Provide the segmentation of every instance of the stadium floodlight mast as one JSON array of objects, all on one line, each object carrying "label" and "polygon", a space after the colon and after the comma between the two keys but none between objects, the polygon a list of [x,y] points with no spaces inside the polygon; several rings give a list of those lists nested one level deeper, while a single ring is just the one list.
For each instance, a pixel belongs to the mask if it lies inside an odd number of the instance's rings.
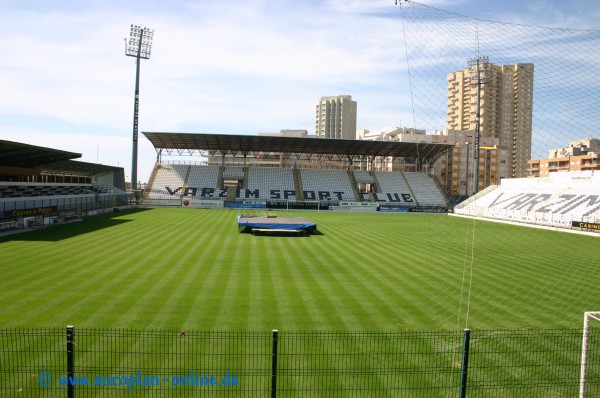
[{"label": "stadium floodlight mast", "polygon": [[140,63],[140,59],[149,59],[151,54],[151,47],[154,34],[154,30],[132,24],[130,30],[130,39],[125,38],[125,56],[136,57],[136,73],[135,92],[134,105],[133,128],[132,168],[131,177],[131,188],[137,200],[138,198],[136,193],[138,186],[137,174],[138,140],[139,99],[139,85]]},{"label": "stadium floodlight mast", "polygon": [[[489,57],[485,56],[477,56],[479,57],[469,59],[468,63],[472,70],[471,79],[471,84],[477,87],[476,100],[475,138],[474,147],[474,186],[471,188],[474,190],[473,194],[477,194],[479,191],[479,181],[480,143],[481,133],[480,129],[481,109],[481,95],[482,85],[486,84],[489,82],[485,74],[489,61]],[[482,63],[484,66],[482,69]]]}]

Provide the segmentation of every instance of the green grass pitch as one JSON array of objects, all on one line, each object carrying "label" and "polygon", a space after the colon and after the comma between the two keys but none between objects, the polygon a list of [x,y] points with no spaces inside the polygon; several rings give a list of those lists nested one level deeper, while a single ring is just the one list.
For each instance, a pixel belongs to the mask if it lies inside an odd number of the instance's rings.
[{"label": "green grass pitch", "polygon": [[203,330],[330,330],[334,331],[389,330],[453,330],[467,325],[472,328],[537,328],[580,327],[584,311],[600,310],[600,242],[599,238],[439,215],[334,213],[328,212],[269,212],[273,214],[304,216],[317,224],[320,233],[309,237],[259,236],[238,233],[236,214],[265,214],[259,211],[184,209],[148,209],[87,218],[83,221],[1,238],[0,323],[1,327],[79,326]]}]

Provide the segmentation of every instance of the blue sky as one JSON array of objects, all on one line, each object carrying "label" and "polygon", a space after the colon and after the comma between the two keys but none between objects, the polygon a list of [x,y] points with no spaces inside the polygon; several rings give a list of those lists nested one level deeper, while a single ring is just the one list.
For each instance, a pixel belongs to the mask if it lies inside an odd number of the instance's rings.
[{"label": "blue sky", "polygon": [[[358,127],[376,131],[402,125],[410,126],[410,104],[399,8],[392,0],[262,0],[219,1],[209,0],[144,1],[120,0],[87,1],[0,0],[0,138],[81,153],[81,160],[124,167],[128,177],[130,170],[135,59],[124,55],[124,40],[132,23],[156,29],[151,60],[142,60],[140,91],[140,131],[252,134],[290,129],[304,129],[314,133],[314,106],[321,96],[349,94],[358,102]],[[492,1],[488,0],[422,0],[418,3],[478,18],[517,23],[579,29],[600,29],[600,2],[593,0]],[[139,180],[146,182],[157,155],[144,136],[140,135]]]}]

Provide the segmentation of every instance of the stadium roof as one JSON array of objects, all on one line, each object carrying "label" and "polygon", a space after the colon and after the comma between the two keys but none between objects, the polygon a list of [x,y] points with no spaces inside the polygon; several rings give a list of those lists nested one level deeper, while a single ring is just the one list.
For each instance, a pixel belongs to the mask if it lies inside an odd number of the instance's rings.
[{"label": "stadium roof", "polygon": [[120,169],[119,167],[76,161],[72,159],[81,158],[82,154],[49,148],[31,145],[10,141],[0,140],[0,167],[14,167],[27,169],[32,168],[39,169],[42,174],[66,175],[79,176],[92,176],[103,173]]},{"label": "stadium roof", "polygon": [[43,174],[56,175],[64,175],[81,176],[92,177],[101,174],[122,169],[121,167],[78,161],[69,160],[67,161],[63,161],[41,166],[40,169]]},{"label": "stadium roof", "polygon": [[200,134],[157,132],[143,132],[153,145],[157,151],[161,149],[174,150],[202,150],[225,153],[229,152],[245,154],[263,152],[288,153],[304,153],[355,156],[374,156],[407,157],[426,159],[436,159],[441,153],[450,148],[451,144],[425,143],[412,143],[392,141],[377,141],[294,137],[217,134]]},{"label": "stadium roof", "polygon": [[45,164],[55,163],[56,162],[79,158],[82,156],[81,154],[20,143],[10,141],[0,140],[0,165],[5,166],[27,168],[38,168]]}]

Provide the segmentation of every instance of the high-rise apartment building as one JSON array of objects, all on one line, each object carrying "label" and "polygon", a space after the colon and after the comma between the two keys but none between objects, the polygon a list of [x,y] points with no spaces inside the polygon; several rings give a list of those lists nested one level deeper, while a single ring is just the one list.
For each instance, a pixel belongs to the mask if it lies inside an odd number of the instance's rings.
[{"label": "high-rise apartment building", "polygon": [[528,63],[509,65],[495,65],[485,60],[459,71],[448,74],[448,98],[447,129],[476,131],[477,115],[478,87],[479,91],[479,113],[480,137],[499,138],[499,145],[508,148],[507,169],[507,177],[524,177],[528,175],[528,161],[531,155],[534,64]]},{"label": "high-rise apartment building", "polygon": [[316,124],[315,131],[318,138],[345,139],[356,139],[357,109],[357,102],[352,100],[352,97],[348,95],[339,95],[341,96],[322,97],[316,107]]}]

